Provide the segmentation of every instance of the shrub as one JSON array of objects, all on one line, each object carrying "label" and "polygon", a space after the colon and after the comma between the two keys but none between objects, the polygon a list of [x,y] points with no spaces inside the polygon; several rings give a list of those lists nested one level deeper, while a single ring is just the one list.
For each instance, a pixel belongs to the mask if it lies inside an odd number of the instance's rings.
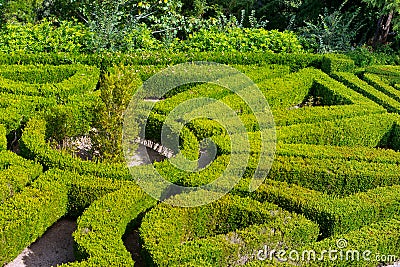
[{"label": "shrub", "polygon": [[[113,69],[109,73],[102,75],[99,84],[101,103],[100,101],[95,111],[95,117],[93,126],[96,128],[96,132],[91,136],[92,138],[95,150],[99,151],[99,157],[101,160],[118,161],[123,161],[122,138],[122,131],[124,120],[124,113],[128,106],[133,94],[138,90],[142,83],[142,81],[135,70],[122,66],[111,68]],[[135,131],[139,134],[139,128]],[[131,125],[130,127],[135,127],[135,125]]]},{"label": "shrub", "polygon": [[[158,266],[211,266],[217,264],[222,267],[242,261],[246,262],[251,261],[254,251],[265,244],[275,248],[282,245],[287,246],[308,243],[317,239],[318,227],[300,215],[292,214],[282,210],[276,206],[268,203],[260,203],[249,198],[243,198],[235,196],[226,196],[216,202],[201,207],[191,208],[170,207],[166,204],[161,204],[146,214],[140,228],[140,234],[143,239],[144,247],[151,257],[148,264],[154,264]],[[201,198],[203,191],[195,192]],[[183,194],[178,198],[185,198]],[[273,230],[274,234],[270,234]]]},{"label": "shrub", "polygon": [[389,82],[383,78],[375,74],[367,73],[366,72],[363,76],[364,80],[366,81],[375,88],[381,91],[390,97],[399,102],[400,102],[400,91],[399,91],[388,84]]},{"label": "shrub", "polygon": [[0,124],[0,151],[8,149],[7,148],[7,144],[6,131],[6,127],[5,129],[4,125]]},{"label": "shrub", "polygon": [[18,95],[25,95],[51,97],[56,99],[62,103],[66,101],[70,95],[94,91],[96,87],[99,75],[99,71],[96,67],[77,64],[78,65],[60,66],[51,66],[17,65],[1,66],[0,77],[0,90],[4,92],[17,94]]},{"label": "shrub", "polygon": [[400,102],[398,102],[389,96],[382,92],[369,85],[367,82],[363,81],[353,74],[352,73],[338,72],[333,74],[333,76],[346,85],[354,90],[367,97],[386,108],[389,112],[393,112],[400,113]]},{"label": "shrub", "polygon": [[340,234],[348,233],[378,221],[396,217],[400,207],[398,203],[399,196],[399,186],[393,186],[377,188],[341,198],[308,189],[292,184],[270,180],[266,180],[264,184],[254,193],[248,193],[245,186],[238,186],[235,193],[242,195],[249,195],[254,199],[261,202],[267,201],[275,204],[286,210],[302,214],[309,219],[319,224],[322,239]]},{"label": "shrub", "polygon": [[66,266],[133,266],[134,264],[131,255],[126,249],[122,241],[122,237],[129,222],[138,218],[144,212],[156,204],[156,200],[147,195],[136,186],[127,186],[113,193],[108,194],[93,203],[83,214],[78,221],[78,227],[74,234],[74,240],[76,244],[76,254],[79,261],[74,263],[66,264]]},{"label": "shrub", "polygon": [[60,26],[56,26],[52,22],[44,20],[43,22],[36,24],[28,23],[24,25],[20,24],[7,24],[4,30],[0,31],[1,38],[0,43],[0,51],[6,53],[13,53],[17,52],[32,53],[47,52],[45,53],[60,52],[70,52],[74,53],[79,52],[84,52],[86,49],[86,44],[92,34],[82,25],[74,22],[60,22]]},{"label": "shrub", "polygon": [[287,53],[291,53],[302,52],[302,48],[295,34],[289,31],[281,32],[275,30],[267,31],[263,29],[254,29],[232,28],[225,32],[221,32],[216,30],[201,30],[189,36],[188,40],[183,41],[179,49],[185,51],[207,51],[230,52],[264,52]]},{"label": "shrub", "polygon": [[34,164],[33,162],[26,160],[20,157],[15,154],[8,151],[1,151],[0,154],[0,204],[22,191],[25,187],[34,181],[42,172],[42,166],[38,164]]},{"label": "shrub", "polygon": [[329,73],[336,72],[347,72],[352,71],[355,67],[354,61],[351,59],[343,56],[330,54],[328,55],[324,55],[322,63],[322,70],[329,74]]},{"label": "shrub", "polygon": [[24,249],[35,241],[44,234],[47,229],[63,216],[67,213],[68,200],[66,188],[60,183],[48,181],[41,181],[38,179],[31,187],[27,187],[22,191],[4,202],[0,207],[0,229],[3,229],[0,233],[0,263],[4,264],[11,261]]}]

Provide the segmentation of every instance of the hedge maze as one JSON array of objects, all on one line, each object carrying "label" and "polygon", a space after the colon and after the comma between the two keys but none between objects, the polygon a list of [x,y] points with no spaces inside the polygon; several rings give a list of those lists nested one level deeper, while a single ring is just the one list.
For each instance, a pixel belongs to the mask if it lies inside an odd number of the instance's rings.
[{"label": "hedge maze", "polygon": [[[134,261],[122,241],[124,235],[134,228],[140,229],[141,254],[148,266],[373,266],[392,263],[400,258],[400,70],[397,66],[372,66],[362,69],[355,68],[353,61],[341,56],[253,54],[223,55],[199,53],[173,56],[94,58],[66,55],[4,56],[0,61],[0,130],[0,265],[12,261],[21,251],[43,235],[56,221],[66,216],[77,218],[78,227],[74,234],[76,261],[64,266],[135,266]],[[180,170],[167,160],[149,165],[128,168],[126,164],[85,160],[54,146],[55,141],[86,135],[92,128],[97,117],[94,111],[102,96],[98,86],[101,72],[107,71],[114,64],[128,65],[138,78],[135,82],[137,87],[169,63],[173,64],[186,61],[207,60],[228,64],[242,72],[255,82],[269,103],[275,120],[277,143],[273,164],[263,184],[254,192],[248,192],[249,183],[258,166],[265,167],[260,161],[260,121],[256,121],[256,115],[239,96],[220,86],[202,83],[190,84],[176,88],[155,104],[147,121],[146,138],[155,142],[160,142],[161,128],[171,111],[181,103],[201,97],[214,98],[233,109],[247,131],[251,152],[243,177],[230,193],[216,202],[195,208],[178,207],[154,200],[138,187],[135,181],[153,175],[154,167],[169,181],[182,186],[200,186],[214,180],[226,169],[233,154],[240,157],[245,151],[231,151],[231,137],[221,124],[206,117],[192,120],[170,132],[180,137],[180,150],[188,159],[197,160],[203,139],[209,138],[216,144],[217,157],[204,168],[191,172]],[[211,110],[218,113],[218,106],[211,104],[192,110],[191,114],[206,114]],[[221,113],[221,119],[233,127],[239,127],[234,117]],[[331,249],[344,252],[335,259],[319,256]],[[288,251],[284,257],[259,253],[266,248],[270,251]],[[167,195],[166,197],[182,202],[189,194]],[[316,259],[302,257],[302,251],[315,251]],[[359,258],[345,259],[348,251],[360,253]],[[346,241],[345,246],[338,247],[338,240]],[[204,191],[192,192],[202,198]],[[369,250],[368,259],[360,255]],[[297,250],[300,255],[288,253]]]}]

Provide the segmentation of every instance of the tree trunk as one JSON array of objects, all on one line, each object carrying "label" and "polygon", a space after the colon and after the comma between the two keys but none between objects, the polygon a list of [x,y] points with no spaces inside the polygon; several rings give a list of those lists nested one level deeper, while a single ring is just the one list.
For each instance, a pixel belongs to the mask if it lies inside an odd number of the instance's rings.
[{"label": "tree trunk", "polygon": [[377,26],[374,37],[372,41],[372,46],[375,48],[380,45],[384,44],[387,42],[387,38],[389,34],[391,23],[393,16],[393,11],[392,11],[388,14],[382,15],[378,21]]}]

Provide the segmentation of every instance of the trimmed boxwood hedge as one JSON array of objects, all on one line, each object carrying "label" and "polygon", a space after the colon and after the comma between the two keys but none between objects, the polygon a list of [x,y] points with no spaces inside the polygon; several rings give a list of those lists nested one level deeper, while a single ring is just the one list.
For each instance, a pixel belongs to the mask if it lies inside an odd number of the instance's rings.
[{"label": "trimmed boxwood hedge", "polygon": [[337,54],[328,54],[323,56],[322,61],[321,69],[327,73],[338,72],[348,72],[352,71],[355,67],[355,62],[351,59],[346,56]]},{"label": "trimmed boxwood hedge", "polygon": [[0,151],[0,205],[10,198],[24,189],[26,185],[34,181],[42,172],[42,167],[40,164],[36,164],[17,155],[9,151]]},{"label": "trimmed boxwood hedge", "polygon": [[364,192],[353,194],[343,197],[339,197],[312,190],[293,184],[289,184],[285,182],[280,182],[267,179],[263,185],[256,191],[252,193],[248,193],[246,189],[246,181],[244,181],[236,187],[234,193],[244,196],[249,196],[256,200],[263,202],[265,201],[276,204],[286,210],[302,214],[309,219],[319,224],[321,237],[324,238],[334,235],[346,233],[378,221],[383,220],[397,216],[400,211],[399,198],[400,200],[400,186],[396,185],[387,187],[378,187]]},{"label": "trimmed boxwood hedge", "polygon": [[122,241],[122,237],[125,232],[128,223],[135,219],[141,214],[156,204],[156,201],[147,195],[136,186],[127,186],[109,194],[94,202],[89,207],[78,220],[78,225],[77,230],[73,233],[76,250],[76,255],[78,262],[70,263],[62,266],[133,266],[134,264],[131,255],[126,249]]},{"label": "trimmed boxwood hedge", "polygon": [[400,100],[400,91],[399,91],[388,84],[388,81],[387,81],[381,77],[375,74],[367,73],[365,73],[362,78],[375,88],[381,91],[395,100],[399,102]]},{"label": "trimmed boxwood hedge", "polygon": [[[249,198],[243,198],[229,195],[209,205],[193,208],[172,207],[165,204],[159,205],[145,215],[140,228],[140,235],[143,240],[143,246],[150,257],[147,264],[151,266],[226,266],[245,263],[254,259],[254,251],[266,244],[275,247],[305,244],[316,240],[318,235],[318,229],[317,225],[307,220],[302,216],[287,212],[272,204],[258,202]],[[198,194],[198,198],[204,197],[201,190],[193,194]],[[180,195],[177,200],[187,197],[184,195]]]},{"label": "trimmed boxwood hedge", "polygon": [[31,244],[44,234],[47,229],[51,226],[59,219],[66,214],[68,202],[67,190],[63,184],[56,182],[38,178],[31,186],[26,188],[13,196],[0,205],[0,264],[4,264],[11,261],[25,248]]},{"label": "trimmed boxwood hedge", "polygon": [[97,163],[90,161],[85,161],[74,157],[68,153],[52,149],[45,139],[46,129],[46,122],[40,119],[32,118],[25,127],[21,139],[21,152],[23,156],[30,159],[34,159],[41,163],[46,168],[57,168],[65,170],[75,171],[80,174],[89,174],[101,177],[124,180],[131,180],[132,178],[125,164],[115,164]]},{"label": "trimmed boxwood hedge", "polygon": [[[328,249],[337,250],[338,252],[332,254],[332,259],[329,258],[329,253],[325,253],[323,260],[309,261],[307,259],[298,263],[300,264],[310,266],[369,266],[373,267],[381,265],[393,264],[397,260],[400,253],[399,238],[400,240],[400,219],[398,215],[393,218],[380,221],[343,235],[336,235],[318,242],[308,245],[303,246],[299,251],[312,250],[321,257],[323,251]],[[338,248],[338,239],[346,240],[346,247],[342,249]],[[340,251],[343,251],[343,260],[340,260]],[[335,256],[337,256],[337,260],[332,260]],[[392,256],[391,260],[387,259]]]},{"label": "trimmed boxwood hedge", "polygon": [[400,102],[399,102],[382,92],[376,89],[370,85],[366,82],[358,78],[355,74],[344,72],[336,72],[331,75],[337,79],[354,90],[367,97],[379,104],[388,110],[389,112],[400,113]]},{"label": "trimmed boxwood hedge", "polygon": [[[58,66],[12,65],[0,66],[0,91],[9,93],[36,96],[52,97],[57,99],[58,101],[66,99],[69,95],[91,91],[95,90],[100,74],[99,69],[95,67],[76,64],[78,65]],[[55,76],[49,75],[51,74],[58,74]],[[23,82],[21,77],[25,77]]]},{"label": "trimmed boxwood hedge", "polygon": [[176,53],[171,54],[163,52],[148,52],[150,53],[128,54],[113,53],[91,54],[47,53],[27,54],[0,54],[0,64],[22,64],[26,65],[33,64],[40,64],[59,65],[80,63],[81,64],[97,66],[102,69],[106,69],[111,66],[116,64],[133,65],[163,65],[184,63],[194,61],[204,61],[215,62],[223,64],[239,64],[244,65],[248,64],[267,65],[273,64],[286,65],[290,66],[292,71],[312,66],[315,67],[320,67],[322,62],[322,56],[313,54],[287,54],[265,53],[257,53],[251,52],[247,53],[229,52],[224,53],[214,52],[198,52]]},{"label": "trimmed boxwood hedge", "polygon": [[297,143],[323,145],[350,146],[383,147],[393,148],[397,140],[392,135],[393,126],[400,121],[400,117],[396,114],[387,114],[374,114],[346,119],[309,124],[300,124],[278,128],[277,131],[277,140],[287,143]]},{"label": "trimmed boxwood hedge", "polygon": [[[47,229],[63,216],[79,216],[90,206],[90,208],[81,220],[97,221],[101,212],[108,214],[110,221],[122,216],[124,221],[134,219],[134,213],[124,213],[128,210],[134,212],[135,208],[143,211],[155,204],[155,200],[144,194],[133,182],[125,181],[118,181],[90,176],[82,176],[75,173],[53,169],[44,173],[29,186],[5,201],[0,206],[0,229],[4,229],[0,233],[0,263],[3,264],[12,260],[26,247],[42,236]],[[90,235],[86,236],[83,234],[75,239],[82,241],[81,252],[97,246]],[[111,214],[106,210],[102,209],[102,198],[117,201],[103,205],[111,205],[120,208]],[[98,201],[100,209],[93,214],[90,212],[95,210],[95,205],[91,206],[94,201]],[[107,258],[110,254],[102,253],[103,257]],[[114,224],[105,224],[109,227],[114,227]],[[107,194],[113,194],[110,198]],[[126,223],[120,227],[126,227]],[[99,232],[99,236],[104,235]],[[124,201],[125,205],[120,204]],[[148,205],[146,209],[144,204]]]},{"label": "trimmed boxwood hedge", "polygon": [[6,131],[6,127],[5,129],[4,125],[0,124],[0,151],[8,149],[7,148],[7,144]]}]

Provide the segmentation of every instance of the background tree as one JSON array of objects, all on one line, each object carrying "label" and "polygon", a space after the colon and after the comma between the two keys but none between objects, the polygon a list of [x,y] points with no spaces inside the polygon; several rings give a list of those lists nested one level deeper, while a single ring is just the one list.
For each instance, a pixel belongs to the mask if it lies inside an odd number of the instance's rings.
[{"label": "background tree", "polygon": [[376,27],[375,33],[373,37],[371,42],[372,46],[376,48],[380,45],[386,44],[391,30],[396,30],[399,28],[399,24],[395,16],[399,14],[400,10],[400,0],[362,0],[372,7],[377,8],[381,10],[380,15]]}]

